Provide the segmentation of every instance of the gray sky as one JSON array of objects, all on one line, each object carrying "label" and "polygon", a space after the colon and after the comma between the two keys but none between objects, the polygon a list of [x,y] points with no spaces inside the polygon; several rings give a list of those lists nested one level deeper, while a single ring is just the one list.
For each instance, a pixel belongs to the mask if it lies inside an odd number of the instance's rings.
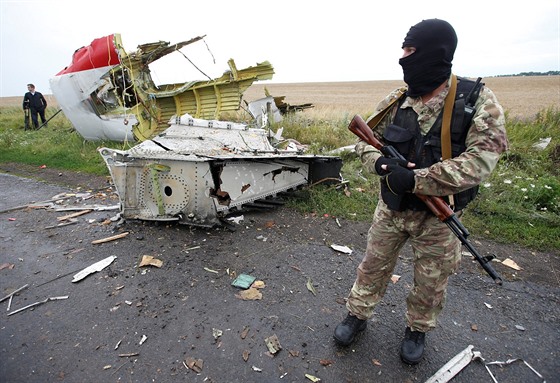
[{"label": "gray sky", "polygon": [[[453,70],[456,74],[470,77],[515,74],[520,72],[560,70],[560,0],[533,0],[522,4],[509,1],[474,0],[455,2],[447,0],[419,1],[410,0],[388,1],[347,0],[330,2],[307,0],[268,1],[264,0],[233,1],[229,0],[182,1],[170,0],[99,0],[85,2],[73,0],[0,0],[0,97],[24,95],[28,82],[34,83],[39,91],[51,95],[49,79],[69,64],[74,50],[90,44],[92,40],[113,33],[120,33],[126,51],[135,51],[138,45],[161,40],[174,43],[206,34],[205,42],[199,42],[183,48],[182,52],[210,77],[218,77],[228,69],[227,60],[232,57],[240,69],[267,60],[276,68],[272,83],[402,80],[402,71],[398,64],[403,39],[410,27],[423,19],[438,18],[446,20],[455,27],[459,39]],[[151,70],[156,84],[206,79],[181,55],[176,53]]]}]

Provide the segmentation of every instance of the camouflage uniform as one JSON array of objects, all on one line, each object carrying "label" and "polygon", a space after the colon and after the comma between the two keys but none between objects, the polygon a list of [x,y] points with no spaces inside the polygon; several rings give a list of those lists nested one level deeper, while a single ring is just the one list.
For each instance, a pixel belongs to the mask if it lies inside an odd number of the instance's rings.
[{"label": "camouflage uniform", "polygon": [[[357,270],[357,276],[348,298],[347,309],[361,320],[371,318],[375,305],[382,299],[398,258],[399,252],[408,239],[411,243],[414,255],[414,284],[407,298],[407,325],[414,331],[426,332],[435,327],[437,318],[445,303],[448,278],[459,266],[461,255],[461,244],[448,227],[429,211],[417,211],[407,210],[400,212],[390,210],[380,197],[368,235],[366,253]],[[500,155],[508,146],[503,109],[490,89],[484,86],[475,105],[476,111],[466,138],[467,150],[458,156],[435,164],[427,168],[414,170],[415,185],[413,193],[438,196],[452,195],[477,185],[487,178],[495,167]],[[424,104],[420,97],[405,99],[400,108],[412,107],[417,114],[422,134],[427,134],[441,112],[450,84],[449,80],[446,89]],[[355,147],[365,169],[375,174],[375,161],[383,155],[373,146],[361,141]],[[373,131],[381,142],[383,131],[396,115],[396,105]],[[373,116],[383,110],[400,93],[396,90],[379,103]],[[461,212],[455,212],[459,218]]]}]

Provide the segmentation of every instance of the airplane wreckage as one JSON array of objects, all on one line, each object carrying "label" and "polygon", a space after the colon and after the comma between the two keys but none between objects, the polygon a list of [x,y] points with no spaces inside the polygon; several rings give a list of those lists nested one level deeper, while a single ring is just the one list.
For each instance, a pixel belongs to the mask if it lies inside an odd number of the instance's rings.
[{"label": "airplane wreckage", "polygon": [[224,224],[227,216],[246,209],[271,208],[281,203],[283,193],[324,182],[331,183],[340,181],[341,158],[305,154],[301,146],[291,144],[282,150],[279,145],[290,141],[281,138],[281,129],[274,135],[269,128],[269,120],[280,121],[282,112],[313,107],[308,104],[293,107],[283,102],[283,97],[268,96],[247,105],[255,121],[249,124],[218,120],[223,112],[237,111],[240,107],[243,92],[255,81],[270,79],[274,73],[272,65],[267,61],[239,71],[232,60],[228,62],[230,70],[217,79],[156,86],[152,80],[148,64],[187,45],[204,39],[200,37],[172,45],[162,41],[138,46],[137,52],[127,53],[122,46],[120,34],[113,34],[93,41],[90,46],[75,50],[71,64],[50,80],[51,89],[61,109],[84,139],[141,142],[128,150],[98,149],[109,170],[119,197],[122,218],[159,221],[177,221],[184,224],[208,227]]}]

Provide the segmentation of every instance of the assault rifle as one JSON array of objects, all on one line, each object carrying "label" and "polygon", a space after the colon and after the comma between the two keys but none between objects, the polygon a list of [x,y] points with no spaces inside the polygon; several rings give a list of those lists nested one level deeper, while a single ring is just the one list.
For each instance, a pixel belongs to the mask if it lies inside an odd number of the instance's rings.
[{"label": "assault rifle", "polygon": [[[468,240],[469,232],[461,223],[451,208],[441,197],[418,194],[414,194],[426,204],[426,205],[436,216],[440,221],[445,223],[480,264],[485,271],[492,277],[496,284],[502,285],[502,280],[490,263],[494,256],[481,256]],[[384,145],[378,140],[374,136],[372,131],[360,115],[355,115],[347,128],[362,140],[381,151],[385,157],[406,160],[395,148],[389,145]]]}]

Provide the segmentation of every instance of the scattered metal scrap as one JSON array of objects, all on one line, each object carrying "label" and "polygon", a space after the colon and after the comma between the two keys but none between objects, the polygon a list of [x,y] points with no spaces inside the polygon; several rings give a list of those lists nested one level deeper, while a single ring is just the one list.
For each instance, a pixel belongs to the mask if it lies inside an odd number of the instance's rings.
[{"label": "scattered metal scrap", "polygon": [[110,256],[106,258],[93,264],[74,275],[72,282],[77,282],[83,279],[87,276],[95,272],[101,271],[102,270],[106,267],[110,265],[117,257],[115,256]]},{"label": "scattered metal scrap", "polygon": [[539,373],[530,365],[525,361],[521,359],[510,359],[505,362],[496,361],[494,362],[485,362],[480,352],[478,351],[473,351],[474,345],[469,345],[468,347],[455,356],[450,360],[424,383],[446,383],[451,380],[473,360],[479,360],[483,362],[486,369],[490,375],[494,383],[498,383],[488,366],[491,365],[497,365],[502,366],[511,364],[518,361],[522,362],[536,374],[539,378],[543,379],[543,383],[546,383],[542,375]]},{"label": "scattered metal scrap", "polygon": [[39,301],[23,307],[17,310],[13,311],[6,315],[8,315],[9,316],[20,312],[33,307],[46,303],[50,301],[68,299],[68,296],[60,296],[56,297],[49,297],[41,301]]},{"label": "scattered metal scrap", "polygon": [[19,292],[28,287],[28,284],[25,284],[25,285],[18,289],[17,289],[11,293],[4,297],[0,299],[0,303],[1,302],[9,298],[8,304],[7,311],[10,311],[12,300],[14,295]]}]

